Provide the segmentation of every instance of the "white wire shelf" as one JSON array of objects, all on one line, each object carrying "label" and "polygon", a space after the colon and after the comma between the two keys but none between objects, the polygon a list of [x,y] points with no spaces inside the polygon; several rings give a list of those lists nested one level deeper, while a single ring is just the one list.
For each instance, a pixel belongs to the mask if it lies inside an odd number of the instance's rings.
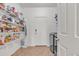
[{"label": "white wire shelf", "polygon": [[18,33],[16,34],[20,33],[22,34],[23,33],[24,34],[26,32],[0,32],[0,34],[5,34],[10,33],[14,34],[12,33]]},{"label": "white wire shelf", "polygon": [[20,41],[24,39],[24,32],[17,32],[15,33],[20,33],[22,34],[18,36],[21,37],[14,40],[9,41],[11,42],[4,43],[4,45],[0,45],[0,49],[7,48],[5,47],[10,46],[14,44],[14,43],[18,43]]},{"label": "white wire shelf", "polygon": [[4,9],[0,9],[0,15],[9,15],[16,18],[16,15],[14,13],[10,13],[8,12]]}]

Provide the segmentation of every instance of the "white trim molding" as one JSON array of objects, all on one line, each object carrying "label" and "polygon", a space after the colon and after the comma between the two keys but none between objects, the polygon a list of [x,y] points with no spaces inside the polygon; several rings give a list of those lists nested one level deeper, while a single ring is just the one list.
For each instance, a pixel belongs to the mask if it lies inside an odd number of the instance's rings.
[{"label": "white trim molding", "polygon": [[75,4],[75,30],[74,34],[75,38],[79,38],[79,36],[77,34],[77,4]]}]

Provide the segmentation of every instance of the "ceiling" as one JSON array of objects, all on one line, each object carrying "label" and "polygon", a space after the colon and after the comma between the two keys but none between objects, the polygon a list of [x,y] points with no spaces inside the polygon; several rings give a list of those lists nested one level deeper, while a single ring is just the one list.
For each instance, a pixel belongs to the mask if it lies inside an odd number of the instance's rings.
[{"label": "ceiling", "polygon": [[57,7],[57,3],[20,3],[20,6],[24,8],[29,7]]}]

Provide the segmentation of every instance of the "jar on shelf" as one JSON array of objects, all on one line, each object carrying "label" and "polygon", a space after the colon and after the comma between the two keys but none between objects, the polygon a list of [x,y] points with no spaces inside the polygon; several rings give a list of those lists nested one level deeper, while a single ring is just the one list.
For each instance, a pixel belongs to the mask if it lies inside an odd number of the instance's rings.
[{"label": "jar on shelf", "polygon": [[9,34],[10,35],[6,35],[4,42],[7,43],[11,41],[11,35]]},{"label": "jar on shelf", "polygon": [[2,16],[2,20],[7,21],[7,17],[8,16],[4,15]]},{"label": "jar on shelf", "polygon": [[4,9],[5,7],[6,6],[2,3],[0,3],[0,9]]},{"label": "jar on shelf", "polygon": [[0,45],[4,45],[4,39],[2,34],[0,34]]}]

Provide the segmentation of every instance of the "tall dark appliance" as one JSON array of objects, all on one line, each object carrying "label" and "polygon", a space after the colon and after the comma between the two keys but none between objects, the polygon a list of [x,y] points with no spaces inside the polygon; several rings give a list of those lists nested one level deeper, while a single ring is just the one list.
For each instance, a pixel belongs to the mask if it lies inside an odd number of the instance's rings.
[{"label": "tall dark appliance", "polygon": [[52,53],[56,56],[57,56],[57,33],[55,32],[56,33],[52,33],[49,35],[50,41],[50,49]]}]

